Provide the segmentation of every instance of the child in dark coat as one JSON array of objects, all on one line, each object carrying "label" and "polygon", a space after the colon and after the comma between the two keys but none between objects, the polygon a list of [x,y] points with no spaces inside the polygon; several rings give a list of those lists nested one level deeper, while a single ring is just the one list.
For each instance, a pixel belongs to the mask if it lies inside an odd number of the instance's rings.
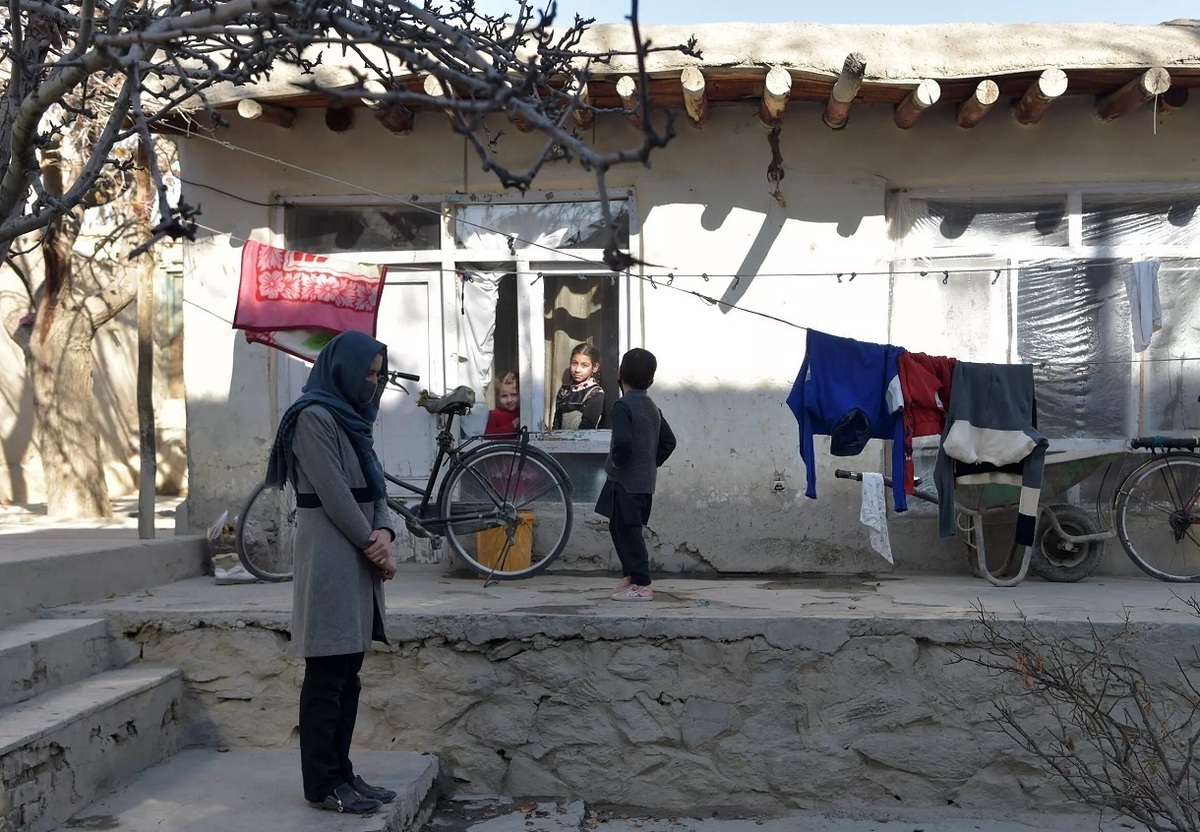
[{"label": "child in dark coat", "polygon": [[596,512],[609,518],[609,531],[622,566],[623,578],[611,598],[622,601],[653,601],[649,569],[649,558],[642,531],[650,516],[657,471],[670,456],[676,445],[676,439],[667,422],[646,391],[653,383],[657,365],[656,357],[646,349],[634,348],[622,357],[618,378],[622,396],[612,407],[610,449],[605,466],[607,477],[596,506]]}]

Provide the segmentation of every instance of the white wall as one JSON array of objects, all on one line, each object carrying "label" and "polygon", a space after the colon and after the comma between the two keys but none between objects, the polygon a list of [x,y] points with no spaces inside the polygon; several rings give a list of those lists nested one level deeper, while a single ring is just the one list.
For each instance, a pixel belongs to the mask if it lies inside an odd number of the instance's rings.
[{"label": "white wall", "polygon": [[[678,274],[673,283],[796,323],[866,340],[888,339],[888,278],[867,275],[839,284],[834,277],[766,276],[787,273],[885,270],[893,252],[884,216],[888,188],[1095,182],[1200,182],[1195,136],[1200,113],[1186,108],[1154,125],[1149,108],[1107,125],[1093,118],[1089,98],[1056,102],[1041,126],[1021,127],[1001,106],[971,132],[956,127],[952,106],[938,106],[908,132],[892,125],[890,106],[857,106],[846,129],[836,133],[822,126],[818,104],[791,105],[779,143],[787,174],[780,185],[786,208],[771,197],[769,144],[752,105],[713,109],[709,124],[698,132],[680,121],[680,136],[646,168],[631,166],[613,173],[609,186],[635,187],[642,258]],[[738,310],[724,311],[671,288],[642,285],[644,331],[632,335],[659,356],[659,371],[653,392],[681,441],[663,476],[652,522],[655,561],[664,569],[713,567],[726,571],[860,570],[887,566],[865,550],[854,489],[832,478],[833,460],[823,452],[817,503],[804,498],[795,419],[783,404],[803,356],[804,331]],[[187,252],[185,315],[192,527],[201,527],[223,508],[234,507],[261,476],[278,406],[266,348],[247,345],[231,328],[238,273],[238,238],[270,239],[271,210],[187,185],[188,202],[202,202],[202,222],[224,233],[202,236]],[[291,130],[237,123],[217,138],[354,183],[349,187],[195,138],[182,141],[183,178],[220,187],[252,202],[270,202],[274,195],[343,194],[369,190],[402,196],[498,190],[472,156],[464,182],[462,143],[437,116],[423,115],[411,136],[393,136],[365,117],[344,136],[326,130],[320,110],[305,110]],[[938,542],[931,522],[909,518],[892,526],[899,567],[961,570],[961,542]],[[589,176],[575,168],[550,165],[536,184],[544,190],[592,187]],[[570,548],[579,555],[607,553],[607,536],[583,522]],[[635,134],[616,117],[596,127],[599,142],[631,141]],[[868,471],[882,468],[882,452],[875,446],[852,464]],[[513,153],[532,140],[507,128],[501,146]],[[740,280],[686,276],[698,274],[763,274]]]}]

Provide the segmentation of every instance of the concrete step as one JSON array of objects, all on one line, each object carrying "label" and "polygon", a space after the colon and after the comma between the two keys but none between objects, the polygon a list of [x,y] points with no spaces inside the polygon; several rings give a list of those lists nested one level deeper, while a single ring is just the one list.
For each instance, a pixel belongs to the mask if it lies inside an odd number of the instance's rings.
[{"label": "concrete step", "polygon": [[46,832],[69,818],[80,807],[117,786],[120,782],[175,751],[179,744],[183,688],[180,670],[137,666],[107,671],[0,710],[0,827],[27,832]]},{"label": "concrete step", "polygon": [[0,708],[30,699],[47,691],[81,680],[112,667],[106,623],[103,619],[48,619],[29,621],[0,630]]},{"label": "concrete step", "polygon": [[68,529],[56,534],[45,530],[0,536],[0,627],[36,617],[42,609],[68,604],[100,600],[201,575],[208,555],[208,542],[200,536],[175,536],[144,540],[84,534],[78,530]]},{"label": "concrete step", "polygon": [[234,748],[224,752],[207,749],[187,749],[130,780],[113,793],[78,811],[61,830],[118,829],[122,832],[227,832],[231,830],[262,830],[266,832],[337,832],[342,829],[357,832],[417,832],[425,826],[436,800],[434,789],[439,764],[434,756],[403,752],[354,752],[355,771],[369,782],[397,790],[399,797],[372,816],[342,815],[312,808],[303,799],[298,750]]}]

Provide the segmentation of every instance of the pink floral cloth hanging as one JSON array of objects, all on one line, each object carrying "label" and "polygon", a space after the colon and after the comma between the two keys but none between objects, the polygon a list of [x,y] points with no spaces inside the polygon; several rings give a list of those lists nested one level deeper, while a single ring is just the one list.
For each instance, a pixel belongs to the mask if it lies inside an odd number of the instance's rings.
[{"label": "pink floral cloth hanging", "polygon": [[286,250],[249,241],[243,247],[238,301],[233,326],[246,331],[247,341],[267,344],[306,358],[313,357],[323,343],[339,331],[356,330],[375,336],[380,296],[384,282],[384,267],[356,263],[325,256]]}]

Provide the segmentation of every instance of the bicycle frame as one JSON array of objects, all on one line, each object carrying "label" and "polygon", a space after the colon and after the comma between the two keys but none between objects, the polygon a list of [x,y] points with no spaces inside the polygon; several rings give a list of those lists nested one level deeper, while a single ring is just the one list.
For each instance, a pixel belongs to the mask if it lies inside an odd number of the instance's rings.
[{"label": "bicycle frame", "polygon": [[[443,534],[448,523],[475,520],[499,519],[504,520],[515,519],[515,512],[500,513],[509,495],[499,495],[487,481],[478,480],[493,500],[492,510],[461,513],[450,516],[429,516],[436,485],[443,468],[450,465],[463,456],[464,450],[473,444],[480,443],[481,437],[470,437],[456,445],[452,432],[455,413],[449,412],[437,435],[437,453],[423,489],[384,471],[387,481],[421,498],[416,512],[411,509],[399,498],[388,496],[387,502],[390,509],[405,519],[410,531],[424,537],[435,538]],[[524,433],[519,441],[523,449],[528,445],[528,434]],[[521,461],[522,467],[525,459],[522,455]],[[514,514],[512,519],[506,514]]]}]

